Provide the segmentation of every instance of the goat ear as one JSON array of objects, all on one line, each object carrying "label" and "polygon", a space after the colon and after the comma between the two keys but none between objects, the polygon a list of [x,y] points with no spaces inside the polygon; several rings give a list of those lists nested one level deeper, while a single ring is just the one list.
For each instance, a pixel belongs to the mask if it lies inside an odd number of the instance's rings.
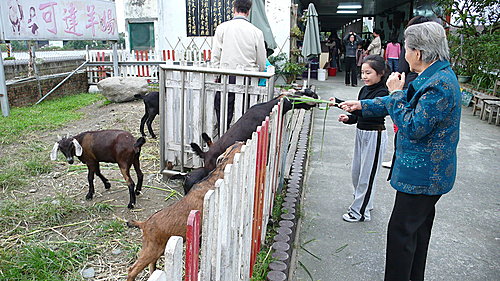
[{"label": "goat ear", "polygon": [[50,154],[50,159],[53,161],[57,159],[57,152],[59,147],[59,143],[57,141],[54,145],[52,150]]},{"label": "goat ear", "polygon": [[81,146],[77,140],[75,139],[72,140],[72,141],[74,145],[75,149],[75,155],[77,156],[81,156],[83,151],[82,147]]}]

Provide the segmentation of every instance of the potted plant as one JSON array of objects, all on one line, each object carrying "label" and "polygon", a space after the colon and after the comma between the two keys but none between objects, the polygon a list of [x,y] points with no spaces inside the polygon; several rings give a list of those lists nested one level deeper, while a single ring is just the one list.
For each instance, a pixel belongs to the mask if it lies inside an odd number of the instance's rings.
[{"label": "potted plant", "polygon": [[291,84],[292,83],[296,80],[297,76],[302,74],[306,69],[307,68],[303,65],[298,63],[295,63],[290,61],[286,61],[282,67],[281,70],[281,74],[283,74],[285,78],[287,84]]}]

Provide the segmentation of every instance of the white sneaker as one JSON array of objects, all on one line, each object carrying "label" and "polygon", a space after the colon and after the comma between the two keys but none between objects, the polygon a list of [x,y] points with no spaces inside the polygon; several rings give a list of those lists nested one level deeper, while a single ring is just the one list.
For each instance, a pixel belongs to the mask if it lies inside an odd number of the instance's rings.
[{"label": "white sneaker", "polygon": [[387,168],[391,168],[392,164],[392,161],[385,161],[387,162],[382,162],[382,167]]},{"label": "white sneaker", "polygon": [[[349,212],[345,214],[344,213],[342,217],[344,221],[349,222],[360,222],[361,220],[356,218]],[[370,219],[365,219],[362,221],[370,221]]]}]

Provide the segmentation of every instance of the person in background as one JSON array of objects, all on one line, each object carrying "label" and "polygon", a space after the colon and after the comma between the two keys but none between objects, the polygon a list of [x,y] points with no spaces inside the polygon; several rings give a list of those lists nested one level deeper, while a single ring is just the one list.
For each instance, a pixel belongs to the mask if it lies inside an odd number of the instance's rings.
[{"label": "person in background", "polygon": [[353,32],[348,33],[343,39],[345,48],[345,54],[344,58],[345,64],[345,85],[348,86],[350,85],[356,88],[357,84],[357,76],[356,53],[358,44],[362,43],[362,38]]},{"label": "person in background", "polygon": [[356,57],[356,64],[357,66],[358,78],[362,79],[361,78],[361,67],[363,63],[363,61],[366,56],[362,47],[363,46],[360,42],[357,46]]},{"label": "person in background", "polygon": [[374,38],[368,47],[366,51],[366,54],[369,55],[381,55],[382,48],[381,37],[380,39],[381,30],[377,29],[374,29],[372,35],[373,33]]},{"label": "person in background", "polygon": [[[375,190],[375,178],[380,167],[387,144],[387,135],[384,117],[363,117],[359,111],[349,115],[343,114],[339,115],[338,121],[347,124],[357,124],[356,129],[356,135],[354,153],[352,163],[352,178],[354,189],[354,200],[350,206],[347,213],[342,216],[343,220],[349,222],[362,222],[371,220],[371,211],[373,208],[373,201]],[[389,95],[385,83],[390,71],[383,58],[377,55],[371,55],[364,58],[361,71],[362,75],[362,79],[365,84],[361,89],[358,96],[358,100],[370,99]],[[337,103],[342,101],[335,98],[329,98]]]},{"label": "person in background", "polygon": [[398,128],[397,148],[391,181],[392,187],[396,189],[395,201],[388,227],[387,237],[385,281],[420,281],[424,280],[426,260],[435,214],[435,206],[441,197],[452,189],[455,181],[457,168],[457,148],[460,134],[461,100],[460,86],[449,62],[449,49],[445,30],[442,25],[435,22],[425,22],[407,27],[404,34],[405,40],[406,58],[412,71],[419,75],[404,91],[405,74],[392,73],[387,82],[389,96],[367,100],[342,102],[339,106],[349,112],[360,110],[363,117],[382,117],[389,114]]},{"label": "person in background", "polygon": [[[264,71],[266,64],[266,50],[262,31],[249,22],[248,18],[252,4],[252,0],[235,0],[233,5],[234,9],[234,16],[232,20],[224,22],[217,26],[213,41],[212,54],[213,63],[215,67],[219,67],[233,69],[239,68],[246,69],[255,68],[259,71]],[[234,112],[235,93],[228,92],[227,114],[227,128],[229,128]],[[217,126],[219,128],[221,92],[216,92],[214,103],[217,119]],[[235,84],[237,79],[233,76],[229,76],[229,83]]]},{"label": "person in background", "polygon": [[337,45],[337,41],[335,40],[333,35],[331,35],[328,39],[326,46],[328,47],[329,51],[329,61],[330,67],[334,68],[338,68],[338,67],[339,45]]},{"label": "person in background", "polygon": [[394,35],[391,39],[391,41],[387,44],[385,54],[386,61],[387,61],[390,67],[392,72],[398,72],[398,69],[399,59],[401,51],[401,47],[399,43],[398,44],[397,39]]}]

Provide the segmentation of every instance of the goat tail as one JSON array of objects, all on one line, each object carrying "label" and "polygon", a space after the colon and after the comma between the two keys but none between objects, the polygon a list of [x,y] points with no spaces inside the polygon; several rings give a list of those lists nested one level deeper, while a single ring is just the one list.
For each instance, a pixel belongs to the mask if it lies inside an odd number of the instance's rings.
[{"label": "goat tail", "polygon": [[127,223],[126,223],[129,228],[133,228],[133,227],[142,229],[143,223],[145,222],[139,221],[129,220],[131,221],[127,221]]},{"label": "goat tail", "polygon": [[204,159],[205,154],[198,144],[194,143],[191,143],[190,145],[193,150],[200,158]]},{"label": "goat tail", "polygon": [[139,99],[143,99],[143,95],[141,94],[135,94],[134,97]]},{"label": "goat tail", "polygon": [[142,145],[146,143],[146,139],[144,137],[140,137],[140,139],[139,137],[134,145],[134,149],[136,153],[140,153],[140,152]]}]

